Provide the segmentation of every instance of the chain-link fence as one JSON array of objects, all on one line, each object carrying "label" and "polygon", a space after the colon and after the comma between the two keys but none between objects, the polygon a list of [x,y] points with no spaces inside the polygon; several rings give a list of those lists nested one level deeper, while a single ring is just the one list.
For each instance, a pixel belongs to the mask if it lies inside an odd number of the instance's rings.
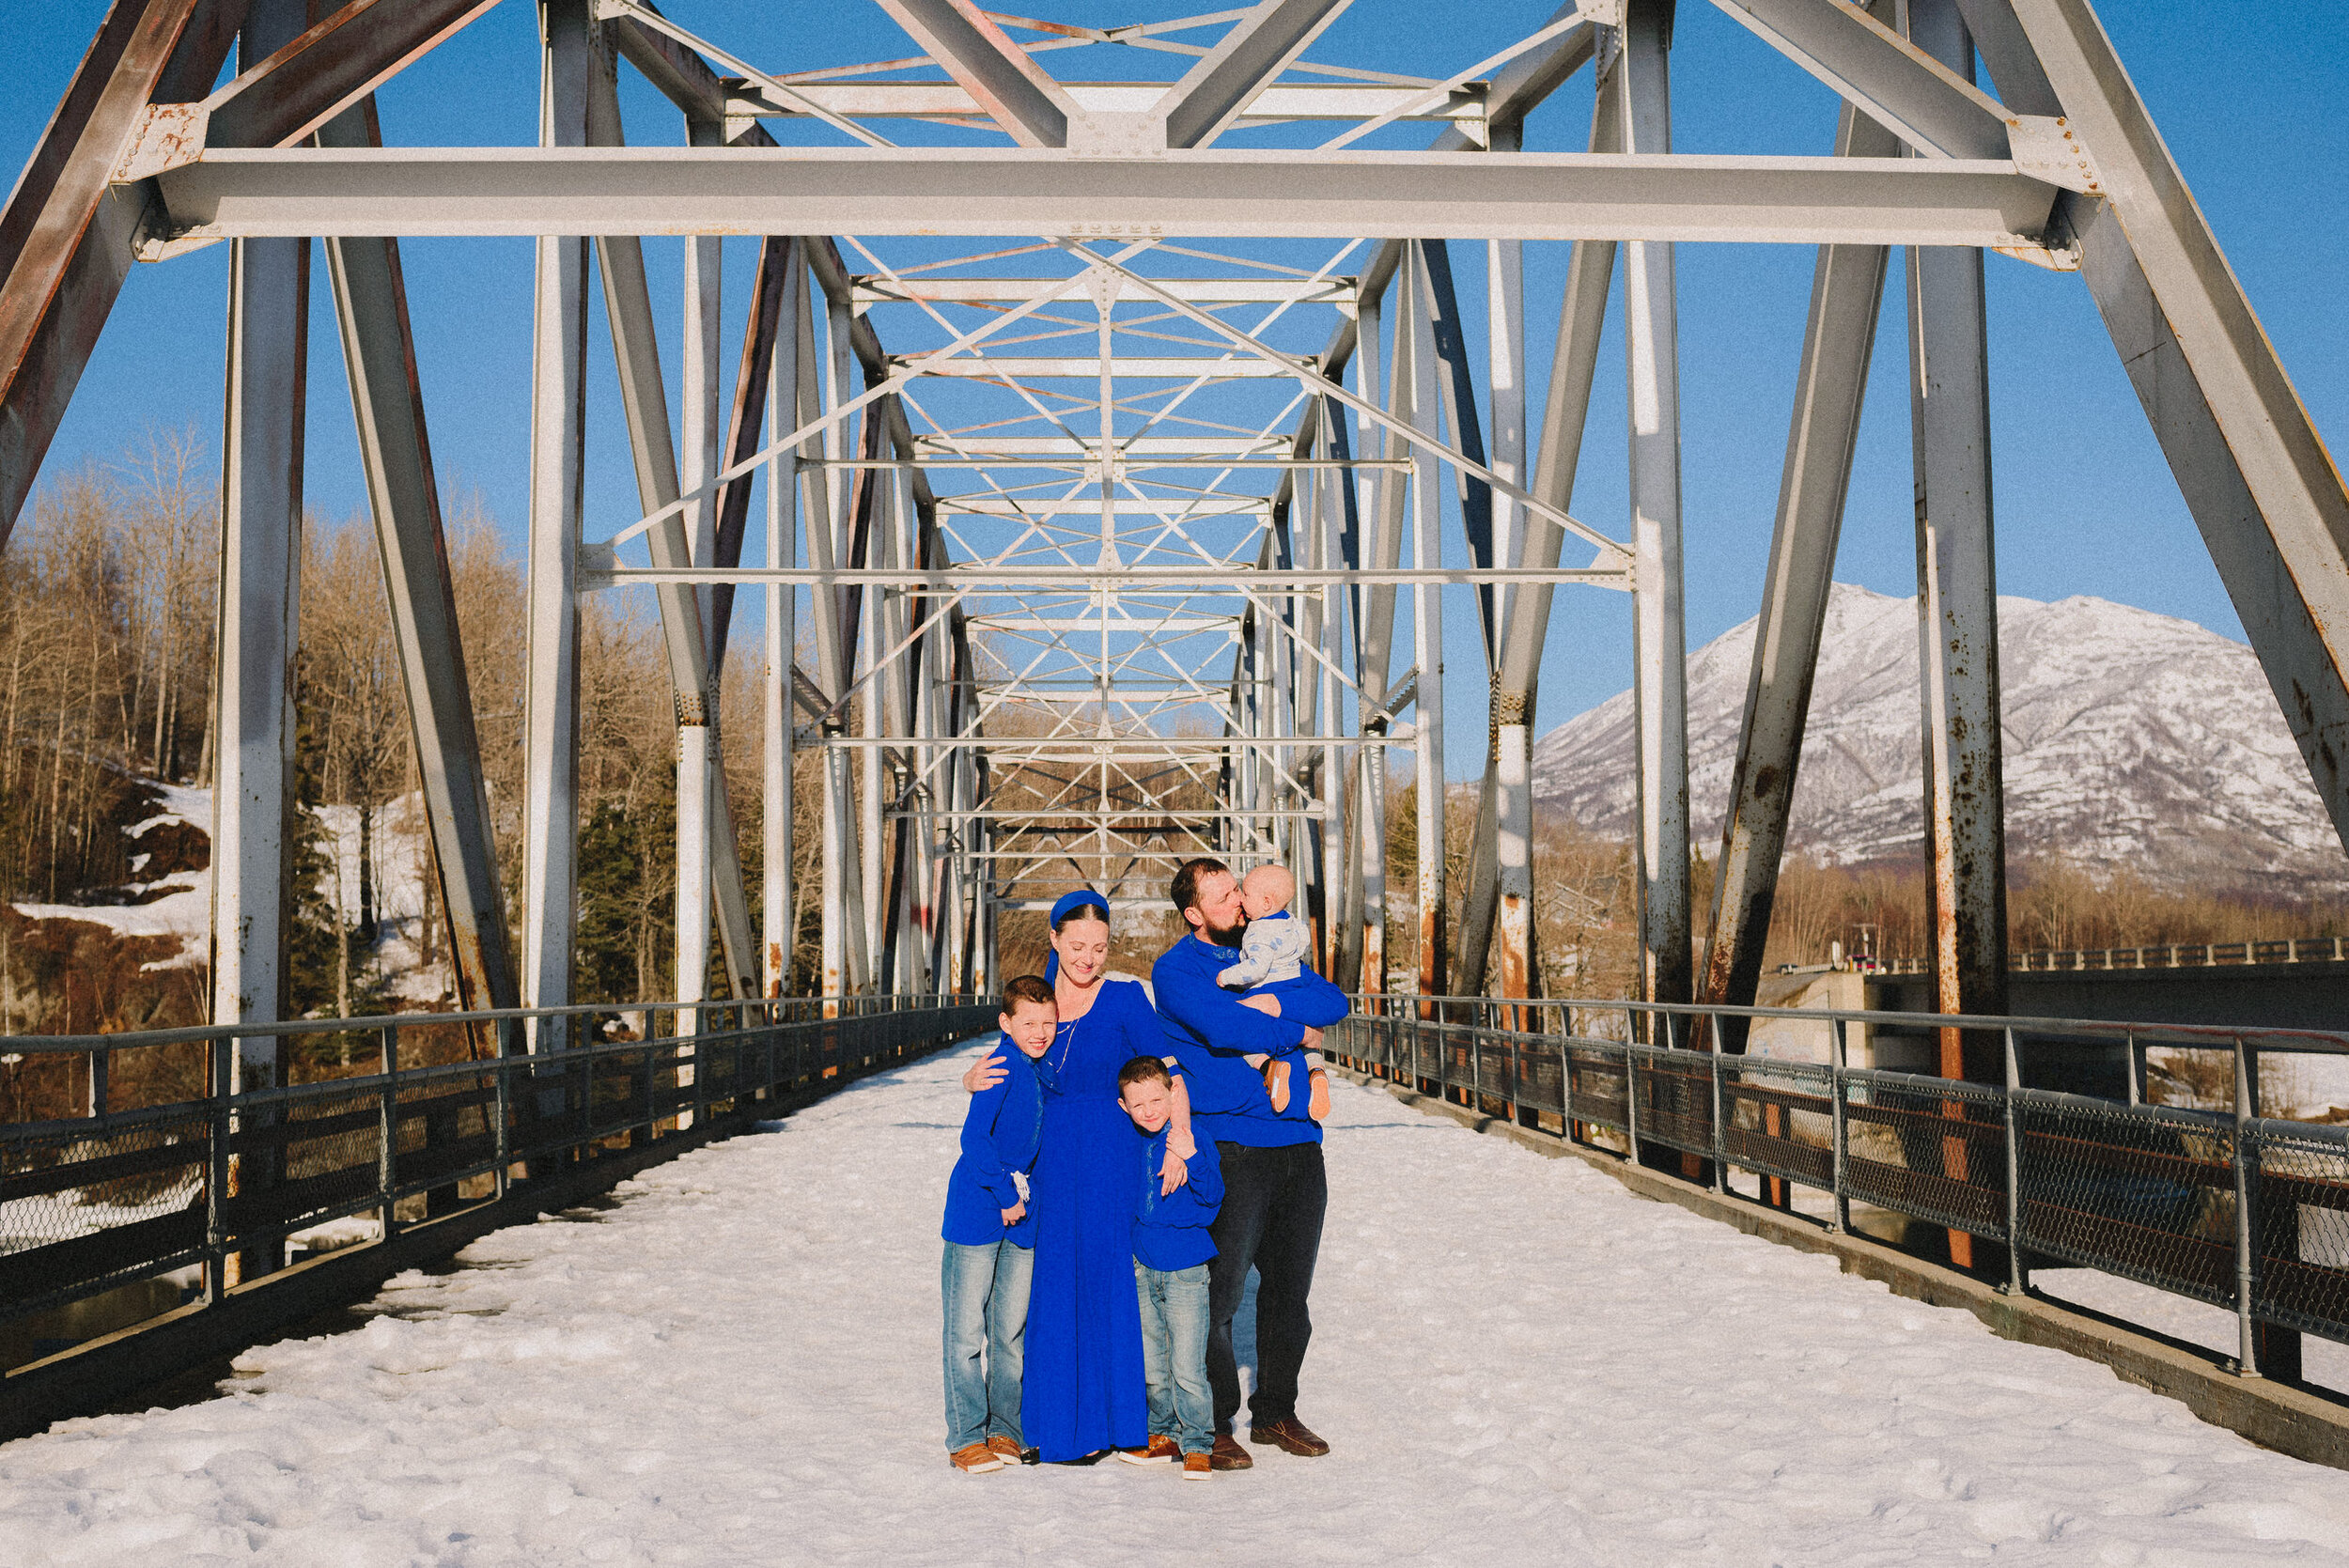
[{"label": "chain-link fence", "polygon": [[[863,998],[420,1016],[272,1026],[241,1037],[280,1043],[255,1060],[302,1064],[303,1080],[140,1108],[93,1087],[101,1114],[60,1122],[0,1124],[0,1329],[161,1276],[187,1273],[194,1297],[210,1299],[283,1266],[289,1236],[360,1216],[381,1239],[413,1222],[504,1197],[511,1183],[648,1144],[696,1125],[854,1077],[990,1028],[996,1007],[963,997]],[[239,1035],[210,1030],[90,1037],[9,1038],[10,1052],[85,1058],[88,1081],[103,1086],[115,1052],[194,1046],[205,1058],[207,1085],[249,1084],[262,1074],[237,1060]],[[49,1343],[36,1333],[0,1342],[18,1360]]]},{"label": "chain-link fence", "polygon": [[[1793,1010],[1647,1006],[1625,1002],[1426,999],[1392,995],[1358,997],[1356,1014],[1326,1034],[1325,1049],[1360,1071],[1577,1140],[1615,1143],[1636,1159],[1675,1151],[1665,1170],[1707,1168],[1718,1191],[1732,1169],[1830,1193],[1839,1230],[1857,1203],[1950,1231],[1952,1254],[2020,1289],[2034,1265],[2084,1265],[2234,1310],[2241,1328],[2240,1366],[2257,1371],[2256,1342],[2295,1357],[2298,1331],[2349,1343],[2349,1126],[2260,1117],[2261,1062],[2349,1051],[2349,1036],[2293,1032]],[[1953,1068],[2004,1061],[1995,1082],[1850,1064],[1843,1044],[1873,1030],[1879,1038],[1940,1041]],[[1723,1038],[1728,1018],[1802,1020],[1828,1043],[1821,1062],[1687,1048]],[[2128,1100],[2099,1098],[2026,1081],[2026,1062],[2046,1081],[2072,1083],[2098,1052],[2115,1058],[2100,1080],[2127,1084]],[[2148,1048],[2175,1053],[2159,1088],[2191,1104],[2143,1104]]]}]

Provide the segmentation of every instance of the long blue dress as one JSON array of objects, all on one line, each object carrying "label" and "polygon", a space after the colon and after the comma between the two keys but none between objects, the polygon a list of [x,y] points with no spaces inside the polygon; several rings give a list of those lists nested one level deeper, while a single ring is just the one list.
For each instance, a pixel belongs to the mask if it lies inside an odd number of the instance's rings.
[{"label": "long blue dress", "polygon": [[1147,1440],[1146,1389],[1131,1242],[1134,1196],[1148,1144],[1118,1103],[1116,1079],[1122,1065],[1136,1055],[1163,1055],[1163,1030],[1143,986],[1135,981],[1104,979],[1092,1008],[1073,1023],[1061,1025],[1037,1071],[1046,1087],[1042,1142],[1031,1183],[1036,1199],[1034,1251],[1026,1338],[1022,1420],[1026,1438],[1048,1463],[1078,1459],[1111,1447],[1139,1447]]}]

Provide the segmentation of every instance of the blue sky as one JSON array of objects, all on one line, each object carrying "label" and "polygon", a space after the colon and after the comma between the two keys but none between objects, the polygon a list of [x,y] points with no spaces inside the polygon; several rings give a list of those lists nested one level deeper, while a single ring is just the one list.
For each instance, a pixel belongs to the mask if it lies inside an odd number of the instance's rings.
[{"label": "blue sky", "polygon": [[[2323,435],[2349,435],[2349,6],[2245,8],[2186,19],[2157,0],[2108,0],[2103,18]],[[2241,630],[2079,281],[1993,256],[1988,264],[2000,589],[2041,599],[2085,593],[2181,616],[2239,638]],[[1812,258],[1802,247],[1683,247],[1678,251],[1688,635],[1691,649],[1754,613],[1767,543]],[[518,545],[527,476],[529,241],[406,241],[403,246],[435,457],[445,485],[473,489]],[[218,444],[226,246],[135,271],[50,454],[43,477],[116,456],[150,427],[188,427]],[[1824,152],[1837,113],[1834,98],[1702,0],[1682,0],[1673,56],[1676,147],[1705,152]],[[508,0],[382,93],[389,138],[456,145],[524,143],[536,137],[536,34],[528,0]],[[1893,269],[1837,575],[1888,594],[1912,593],[1915,573],[1899,267]],[[1464,67],[1542,22],[1549,0],[1458,8],[1360,0],[1315,55],[1423,74]],[[789,70],[910,52],[876,7],[776,8],[742,0],[675,0],[669,13],[768,69]],[[0,57],[0,165],[22,167],[104,9],[93,0],[10,6],[12,48]],[[1628,684],[1627,605],[1621,596],[1583,589],[1563,595],[1548,650],[1539,722],[1547,728]],[[314,509],[339,517],[365,505],[321,267],[315,290],[307,490]],[[1616,537],[1626,534],[1621,348],[1604,349],[1574,511]],[[633,490],[598,320],[590,536],[633,520]],[[1456,596],[1448,609],[1451,771],[1464,773],[1481,755],[1484,706],[1470,606]],[[1544,385],[1564,248],[1528,247],[1532,387]],[[1533,120],[1529,146],[1579,147],[1591,102],[1587,71]],[[1046,57],[1064,75],[1164,76],[1180,67],[1174,57],[1093,51]],[[632,140],[682,139],[675,116],[625,70]],[[1058,7],[1050,14],[1115,23],[1182,14],[1194,7]],[[729,241],[727,313],[738,332],[754,242]],[[657,290],[675,300],[678,241],[647,243]],[[1482,246],[1454,247],[1464,288],[1483,276]],[[1400,126],[1380,140],[1417,146],[1425,132]]]}]

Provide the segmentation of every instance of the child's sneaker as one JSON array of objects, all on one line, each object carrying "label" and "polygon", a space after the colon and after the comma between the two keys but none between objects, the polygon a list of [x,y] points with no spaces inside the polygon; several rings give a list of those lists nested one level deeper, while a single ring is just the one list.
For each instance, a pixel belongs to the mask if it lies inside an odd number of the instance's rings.
[{"label": "child's sneaker", "polygon": [[1325,1072],[1316,1069],[1310,1076],[1309,1114],[1314,1121],[1318,1122],[1325,1120],[1329,1113],[1330,1101],[1328,1077]]},{"label": "child's sneaker", "polygon": [[1125,1462],[1139,1465],[1171,1462],[1180,1457],[1179,1444],[1172,1436],[1152,1435],[1143,1448],[1116,1450],[1116,1456]]},{"label": "child's sneaker", "polygon": [[1284,1061],[1268,1062],[1264,1069],[1264,1078],[1270,1103],[1276,1113],[1284,1112],[1290,1097],[1290,1064]]},{"label": "child's sneaker", "polygon": [[957,1469],[969,1474],[984,1473],[1003,1467],[1003,1459],[985,1443],[974,1443],[952,1454],[950,1462]]},{"label": "child's sneaker", "polygon": [[1186,1453],[1183,1457],[1183,1478],[1187,1480],[1207,1480],[1212,1478],[1212,1464],[1211,1455],[1205,1452]]}]

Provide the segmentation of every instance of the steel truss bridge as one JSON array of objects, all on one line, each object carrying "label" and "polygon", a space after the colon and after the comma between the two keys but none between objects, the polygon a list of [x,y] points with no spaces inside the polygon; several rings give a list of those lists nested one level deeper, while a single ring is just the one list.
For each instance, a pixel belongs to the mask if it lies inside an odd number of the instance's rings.
[{"label": "steel truss bridge", "polygon": [[[374,93],[488,10],[494,0],[117,0],[0,220],[0,523],[13,522],[132,263],[231,246],[217,722],[215,1025],[273,1022],[312,256],[324,256],[465,1007],[559,1009],[574,1000],[581,598],[640,585],[657,601],[677,730],[677,1001],[701,1004],[713,968],[734,997],[988,991],[999,918],[1081,877],[1121,903],[1155,899],[1173,862],[1198,852],[1293,865],[1330,973],[1377,989],[1393,955],[1416,954],[1422,995],[1532,989],[1530,725],[1546,628],[1561,585],[1631,595],[1639,739],[1638,924],[1645,1001],[1750,1004],[1760,967],[1869,362],[1894,246],[1906,267],[1936,975],[1943,1013],[2004,1013],[2006,953],[1983,276],[1987,252],[2076,277],[2093,298],[2337,825],[2349,829],[2349,496],[2086,0],[1713,0],[1843,101],[1836,141],[1814,156],[1690,156],[1672,150],[1670,0],[1580,0],[1525,22],[1499,54],[1455,59],[1431,29],[1423,76],[1366,68],[1345,0],[1276,0],[1168,21],[1021,19],[959,0],[876,0],[872,60],[807,58],[754,26],[717,37],[643,0],[539,0],[537,146],[387,145]],[[1816,264],[1704,974],[1692,967],[1674,252],[1683,243],[1815,245]],[[398,254],[408,237],[535,236],[524,872],[517,923],[500,880]],[[1445,973],[1444,622],[1475,616],[1490,717],[1459,968]],[[1595,523],[1572,509],[1601,331],[1613,306],[1627,348],[1629,515]],[[588,321],[599,300],[614,345],[639,515],[611,533],[586,520]],[[821,778],[821,973],[791,973],[793,761],[808,751]],[[714,766],[717,690],[729,653],[761,674],[764,795],[738,801]],[[1527,243],[1571,247],[1547,395],[1528,396],[1523,277]],[[1387,932],[1389,766],[1416,778],[1416,941]],[[760,236],[739,363],[721,363],[723,236]],[[1581,70],[1597,84],[1587,134],[1544,143],[1528,116]],[[657,322],[644,256],[670,236],[685,250],[681,330]],[[1943,1072],[1995,1080],[1995,1042],[1949,1030]],[[624,125],[622,73],[648,81],[685,121]],[[1058,61],[1162,61],[1155,82],[1064,80]],[[736,825],[763,813],[761,908],[750,908]],[[248,1037],[238,1073],[272,1071],[273,1035]],[[758,647],[734,625],[743,592],[759,597]],[[531,1022],[532,1048],[566,1043],[552,1012]]]}]

